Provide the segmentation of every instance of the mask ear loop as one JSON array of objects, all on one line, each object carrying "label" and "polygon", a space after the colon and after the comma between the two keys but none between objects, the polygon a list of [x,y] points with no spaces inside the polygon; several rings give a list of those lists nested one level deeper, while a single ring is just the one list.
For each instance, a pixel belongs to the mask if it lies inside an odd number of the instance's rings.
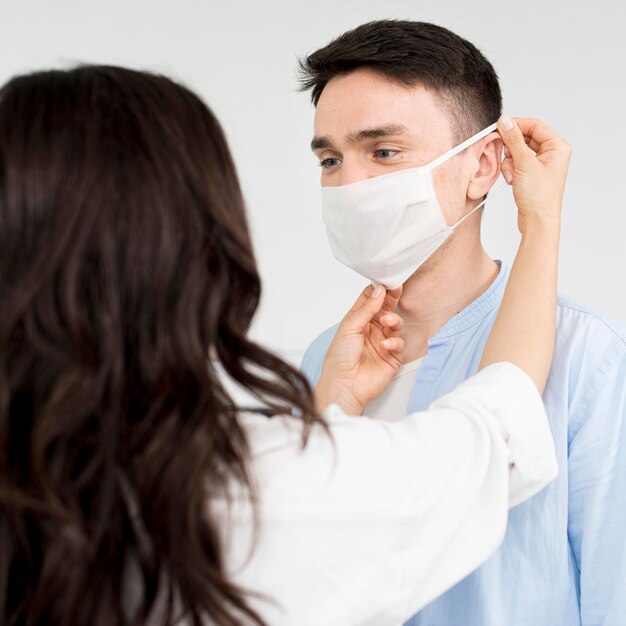
[{"label": "mask ear loop", "polygon": [[[458,154],[476,142],[497,130],[497,123],[494,123],[462,143],[426,166],[426,168],[433,169],[447,160]],[[508,184],[504,183],[501,180],[475,208],[449,228],[453,230],[457,228],[472,215],[486,204],[487,200],[500,194],[504,189],[508,188]],[[503,153],[501,153],[501,163],[503,159]]]},{"label": "mask ear loop", "polygon": [[460,153],[464,150],[493,132],[497,130],[497,123],[494,123],[466,140],[454,148],[440,156],[430,163],[425,165],[420,168],[426,171],[431,171],[446,161]]},{"label": "mask ear loop", "polygon": [[508,184],[501,181],[499,181],[493,188],[489,193],[489,195],[485,198],[470,211],[466,216],[461,218],[457,223],[450,227],[453,231],[457,228],[469,217],[478,211],[478,209],[482,209],[484,207],[488,200],[500,194],[506,189],[508,189]]}]

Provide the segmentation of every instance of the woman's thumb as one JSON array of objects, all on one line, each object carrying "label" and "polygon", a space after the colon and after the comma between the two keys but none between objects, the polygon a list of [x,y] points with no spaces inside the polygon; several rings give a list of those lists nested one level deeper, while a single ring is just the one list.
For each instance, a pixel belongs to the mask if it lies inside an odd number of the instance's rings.
[{"label": "woman's thumb", "polygon": [[498,129],[503,140],[510,153],[514,163],[519,166],[523,166],[525,162],[533,157],[526,144],[524,136],[521,130],[515,121],[511,118],[507,116],[501,116],[498,121]]},{"label": "woman's thumb", "polygon": [[352,309],[345,318],[344,322],[351,330],[363,330],[366,326],[380,310],[385,300],[386,288],[381,285],[377,285],[368,296],[362,301],[361,305]]}]

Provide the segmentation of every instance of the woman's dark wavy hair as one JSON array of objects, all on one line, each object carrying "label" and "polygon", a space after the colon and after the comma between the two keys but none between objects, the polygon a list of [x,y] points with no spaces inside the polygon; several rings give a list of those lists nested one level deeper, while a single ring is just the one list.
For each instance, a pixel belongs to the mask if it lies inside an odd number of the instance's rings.
[{"label": "woman's dark wavy hair", "polygon": [[[115,67],[87,66],[65,71],[48,71],[15,77],[0,90],[0,622],[7,625],[60,624],[67,625],[170,624],[183,617],[198,626],[204,619],[216,624],[262,623],[244,592],[227,580],[217,521],[208,513],[210,498],[223,496],[233,478],[253,490],[247,463],[249,450],[236,405],[225,390],[218,367],[276,412],[297,410],[307,428],[317,421],[308,385],[297,371],[245,337],[260,299],[260,285],[235,169],[219,123],[204,103],[188,89],[164,77]],[[139,587],[134,602],[126,602],[128,573],[133,567]]]}]

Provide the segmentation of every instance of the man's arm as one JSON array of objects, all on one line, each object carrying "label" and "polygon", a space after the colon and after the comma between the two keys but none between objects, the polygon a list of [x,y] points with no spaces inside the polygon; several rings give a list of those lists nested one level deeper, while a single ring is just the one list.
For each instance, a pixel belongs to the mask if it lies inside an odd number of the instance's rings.
[{"label": "man's arm", "polygon": [[626,622],[626,345],[623,338],[613,334],[610,341],[596,342],[594,353],[602,355],[589,373],[588,382],[572,408],[570,423],[569,454],[569,514],[568,531],[570,543],[580,576],[580,597],[581,623],[585,626],[623,626]]}]

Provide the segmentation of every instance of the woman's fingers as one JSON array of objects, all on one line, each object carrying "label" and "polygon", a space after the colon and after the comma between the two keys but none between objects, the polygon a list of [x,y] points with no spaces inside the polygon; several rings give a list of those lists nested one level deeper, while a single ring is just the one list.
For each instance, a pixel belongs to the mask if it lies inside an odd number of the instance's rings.
[{"label": "woman's fingers", "polygon": [[346,332],[362,332],[365,328],[373,319],[376,314],[379,313],[384,303],[387,292],[381,284],[374,288],[370,287],[365,289],[345,317],[341,325]]},{"label": "woman's fingers", "polygon": [[501,170],[506,182],[512,186],[514,198],[519,212],[518,225],[522,233],[526,232],[530,221],[546,224],[551,228],[559,224],[564,188],[571,152],[571,147],[548,126],[536,119],[502,117],[498,121],[498,128],[505,146]]},{"label": "woman's fingers", "polygon": [[400,337],[393,337],[382,340],[380,344],[382,348],[395,355],[400,355],[404,350],[405,344],[404,340]]},{"label": "woman's fingers", "polygon": [[511,157],[507,157],[502,161],[501,166],[501,171],[503,176],[508,184],[512,184],[514,169],[513,159]]},{"label": "woman's fingers", "polygon": [[539,120],[532,118],[515,118],[515,122],[524,136],[528,138],[529,142],[533,142],[538,147],[548,148],[551,143],[561,144],[566,142],[549,126]]},{"label": "woman's fingers", "polygon": [[[526,141],[526,145],[535,153],[539,152],[541,145],[535,138],[530,135],[524,134],[524,141]],[[504,149],[504,156],[509,158],[512,156],[510,151],[505,144]],[[524,131],[520,126],[520,130]]]},{"label": "woman's fingers", "polygon": [[402,317],[396,313],[388,313],[380,317],[379,321],[385,333],[396,333],[400,332],[404,324],[404,321]]},{"label": "woman's fingers", "polygon": [[383,312],[395,312],[399,303],[402,292],[402,286],[392,290],[387,290],[386,294],[381,310]]},{"label": "woman's fingers", "polygon": [[[551,127],[537,119],[531,118],[514,118],[513,122],[519,129],[523,135],[527,146],[538,155],[542,155],[553,151],[559,155],[565,155],[572,151],[568,143],[554,131]],[[505,149],[505,156],[512,156],[512,154],[507,154]]]},{"label": "woman's fingers", "polygon": [[[383,285],[379,285],[385,292],[385,297],[381,306],[380,309],[382,313],[395,311],[398,305],[402,292],[402,286],[399,287],[393,290],[386,290]],[[349,311],[348,314],[352,313],[362,308],[363,305],[366,304],[371,297],[375,289],[373,285],[368,285],[362,292]]]},{"label": "woman's fingers", "polygon": [[524,135],[522,131],[515,121],[511,118],[503,115],[498,121],[498,127],[505,146],[505,154],[511,157],[515,160],[519,167],[523,167],[526,165],[531,165],[534,155],[526,143]]},{"label": "woman's fingers", "polygon": [[382,327],[384,339],[380,343],[381,348],[391,353],[394,358],[401,362],[403,353],[405,346],[405,341],[399,335],[404,325],[404,321],[402,317],[396,313],[389,313],[382,316],[379,321]]},{"label": "woman's fingers", "polygon": [[362,331],[368,323],[373,323],[383,329],[391,322],[381,323],[381,318],[391,315],[392,324],[402,324],[401,318],[395,314],[402,292],[402,286],[392,290],[386,290],[384,286],[380,285],[376,287],[369,285],[362,292],[346,315],[343,323],[344,329],[357,330]]}]

